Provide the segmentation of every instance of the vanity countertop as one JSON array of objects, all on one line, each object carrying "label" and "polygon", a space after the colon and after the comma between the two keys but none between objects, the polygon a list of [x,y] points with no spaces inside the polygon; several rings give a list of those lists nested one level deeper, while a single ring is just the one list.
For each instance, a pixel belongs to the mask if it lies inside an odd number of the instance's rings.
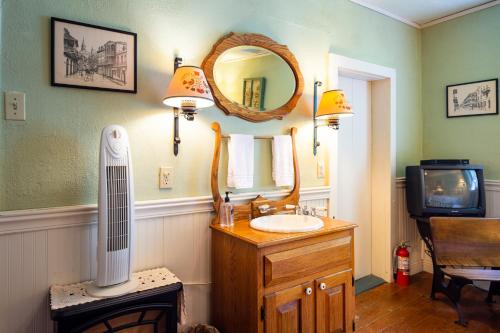
[{"label": "vanity countertop", "polygon": [[236,221],[232,227],[224,227],[218,224],[209,226],[214,230],[237,238],[254,245],[259,248],[270,246],[311,237],[319,236],[350,229],[357,227],[357,225],[351,222],[334,219],[327,217],[322,217],[324,224],[324,226],[318,230],[298,233],[279,233],[259,231],[250,227],[250,220],[244,220]]}]

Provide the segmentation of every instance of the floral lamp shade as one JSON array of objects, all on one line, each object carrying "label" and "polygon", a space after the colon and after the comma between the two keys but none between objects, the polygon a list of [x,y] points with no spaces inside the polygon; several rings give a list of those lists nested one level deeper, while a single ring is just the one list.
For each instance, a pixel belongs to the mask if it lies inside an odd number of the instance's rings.
[{"label": "floral lamp shade", "polygon": [[352,116],[353,114],[352,109],[345,96],[344,92],[341,90],[331,90],[323,93],[316,115],[316,118],[322,119],[329,118],[336,118]]},{"label": "floral lamp shade", "polygon": [[167,89],[163,103],[168,106],[180,108],[184,110],[194,110],[207,107],[214,105],[213,97],[203,71],[201,68],[194,66],[182,66],[177,69]]}]

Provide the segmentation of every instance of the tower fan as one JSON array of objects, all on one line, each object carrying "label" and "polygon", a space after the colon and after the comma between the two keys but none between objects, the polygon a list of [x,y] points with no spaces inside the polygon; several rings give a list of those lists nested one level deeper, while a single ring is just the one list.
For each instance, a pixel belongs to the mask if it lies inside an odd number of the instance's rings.
[{"label": "tower fan", "polygon": [[139,284],[131,278],[132,266],[132,249],[134,241],[134,198],[131,156],[127,133],[123,127],[116,125],[110,125],[102,130],[100,147],[99,170],[98,215],[97,277],[96,281],[90,285],[87,291],[90,295],[97,297],[109,297],[121,295],[134,291]]}]

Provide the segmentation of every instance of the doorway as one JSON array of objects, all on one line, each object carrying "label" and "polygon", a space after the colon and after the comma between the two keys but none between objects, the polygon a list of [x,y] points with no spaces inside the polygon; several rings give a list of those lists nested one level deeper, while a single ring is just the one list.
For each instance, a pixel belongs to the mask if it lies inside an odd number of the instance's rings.
[{"label": "doorway", "polygon": [[395,230],[396,206],[395,198],[396,150],[396,71],[393,69],[333,54],[329,54],[329,72],[328,89],[343,89],[348,100],[353,106],[354,117],[340,120],[340,129],[336,134],[330,153],[330,181],[331,187],[330,210],[334,216],[357,223],[358,227],[355,231],[355,278],[359,279],[374,276],[388,282],[392,280],[392,249],[396,240]]},{"label": "doorway", "polygon": [[371,159],[372,145],[371,85],[369,81],[345,76],[339,76],[339,88],[343,90],[356,116],[342,119],[341,127],[338,133],[338,158],[341,162],[338,167],[339,177],[337,186],[338,198],[338,207],[337,218],[355,222],[358,226],[355,230],[355,251],[355,272],[354,276],[356,280],[371,275],[372,271],[372,189],[371,181],[372,177]]}]

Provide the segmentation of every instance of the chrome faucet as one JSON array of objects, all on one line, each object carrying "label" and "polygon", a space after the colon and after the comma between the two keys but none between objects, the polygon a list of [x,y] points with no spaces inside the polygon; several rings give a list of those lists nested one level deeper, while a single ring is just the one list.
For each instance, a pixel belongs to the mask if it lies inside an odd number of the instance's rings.
[{"label": "chrome faucet", "polygon": [[298,215],[311,215],[310,211],[308,209],[307,205],[303,206],[298,205],[296,206],[295,207],[295,214]]},{"label": "chrome faucet", "polygon": [[[297,215],[303,215],[308,216],[308,215],[316,217],[326,216],[327,215],[322,213],[327,211],[327,207],[312,207],[309,209],[307,205],[302,206],[296,205],[286,204],[283,211],[278,212],[277,214],[293,214],[293,211]],[[269,214],[270,212],[277,211],[277,207],[272,207],[268,204],[263,204],[258,207],[260,214]]]},{"label": "chrome faucet", "polygon": [[295,214],[298,215],[310,215],[315,217],[320,216],[326,216],[321,212],[326,212],[328,208],[324,207],[312,207],[309,210],[307,205],[302,206],[298,205],[291,207],[296,209],[295,210]]}]

